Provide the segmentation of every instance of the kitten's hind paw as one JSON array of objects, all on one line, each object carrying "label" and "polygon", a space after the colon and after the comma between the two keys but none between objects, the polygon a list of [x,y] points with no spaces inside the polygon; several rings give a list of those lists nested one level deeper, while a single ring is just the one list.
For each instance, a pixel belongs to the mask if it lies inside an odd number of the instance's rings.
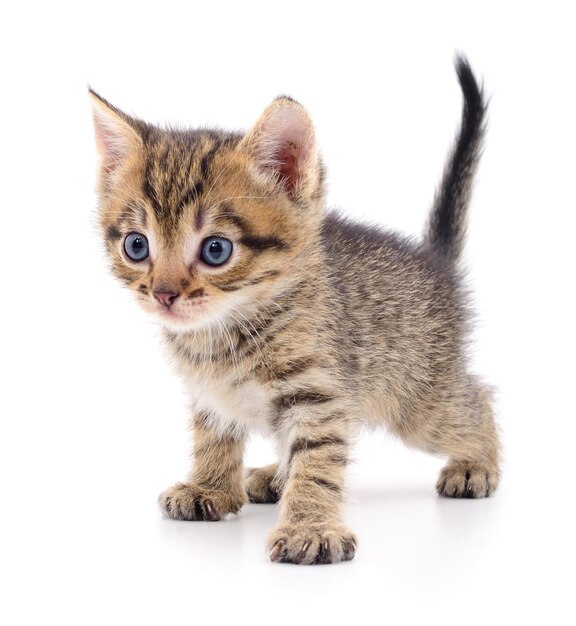
[{"label": "kitten's hind paw", "polygon": [[246,473],[245,486],[249,502],[254,503],[274,503],[278,502],[280,495],[279,490],[273,482],[275,478],[278,465],[274,464],[260,468],[249,468]]},{"label": "kitten's hind paw", "polygon": [[323,524],[321,525],[287,525],[277,527],[270,535],[268,541],[270,559],[274,562],[301,564],[327,564],[350,560],[354,558],[356,547],[356,537],[341,525]]},{"label": "kitten's hind paw", "polygon": [[195,485],[178,483],[161,494],[158,500],[164,514],[171,519],[190,521],[219,521],[225,514],[238,512],[244,503],[243,499],[235,498],[223,492],[204,489]]},{"label": "kitten's hind paw", "polygon": [[488,497],[496,490],[499,478],[497,469],[488,466],[483,464],[467,462],[449,462],[447,466],[443,468],[436,485],[436,489],[439,495],[456,498],[477,498]]}]

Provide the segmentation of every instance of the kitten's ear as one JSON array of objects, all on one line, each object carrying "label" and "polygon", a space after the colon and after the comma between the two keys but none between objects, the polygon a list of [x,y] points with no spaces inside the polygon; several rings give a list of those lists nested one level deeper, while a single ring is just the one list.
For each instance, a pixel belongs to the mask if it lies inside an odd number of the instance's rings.
[{"label": "kitten's ear", "polygon": [[113,172],[120,163],[130,154],[142,146],[142,138],[137,129],[137,122],[113,106],[89,87],[89,92],[92,105],[96,144],[101,158],[102,171],[107,174]]},{"label": "kitten's ear", "polygon": [[300,104],[288,97],[279,97],[268,106],[255,125],[242,140],[239,147],[250,155],[259,174],[271,179],[292,197],[297,198],[312,194],[320,186],[321,170],[316,146],[314,128],[308,113]]}]

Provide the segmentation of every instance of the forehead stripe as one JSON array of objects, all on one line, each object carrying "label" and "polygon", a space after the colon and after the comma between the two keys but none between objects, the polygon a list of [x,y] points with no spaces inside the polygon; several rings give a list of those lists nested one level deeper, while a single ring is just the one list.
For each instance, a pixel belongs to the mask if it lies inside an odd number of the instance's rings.
[{"label": "forehead stripe", "polygon": [[203,192],[204,186],[201,180],[192,183],[191,187],[190,187],[185,191],[180,200],[180,207],[184,208],[186,206],[193,203],[196,203]]},{"label": "forehead stripe", "polygon": [[214,145],[210,148],[208,152],[202,157],[200,165],[200,169],[202,176],[206,179],[208,178],[210,167],[214,158],[216,154],[220,148],[220,141],[215,141]]}]

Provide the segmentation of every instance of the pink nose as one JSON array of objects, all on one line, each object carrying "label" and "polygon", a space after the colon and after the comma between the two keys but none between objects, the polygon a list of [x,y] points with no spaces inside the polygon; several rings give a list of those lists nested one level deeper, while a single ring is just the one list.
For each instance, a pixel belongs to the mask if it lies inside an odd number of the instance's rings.
[{"label": "pink nose", "polygon": [[170,291],[154,291],[153,294],[156,299],[164,306],[167,308],[170,308],[178,296],[180,294]]}]

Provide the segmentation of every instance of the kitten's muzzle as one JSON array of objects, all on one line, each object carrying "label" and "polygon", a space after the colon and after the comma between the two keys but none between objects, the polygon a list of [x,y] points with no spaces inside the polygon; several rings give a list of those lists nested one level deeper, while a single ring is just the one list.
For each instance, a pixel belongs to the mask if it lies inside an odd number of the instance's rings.
[{"label": "kitten's muzzle", "polygon": [[165,307],[168,309],[171,307],[180,294],[172,291],[154,291],[153,294],[156,299]]}]

